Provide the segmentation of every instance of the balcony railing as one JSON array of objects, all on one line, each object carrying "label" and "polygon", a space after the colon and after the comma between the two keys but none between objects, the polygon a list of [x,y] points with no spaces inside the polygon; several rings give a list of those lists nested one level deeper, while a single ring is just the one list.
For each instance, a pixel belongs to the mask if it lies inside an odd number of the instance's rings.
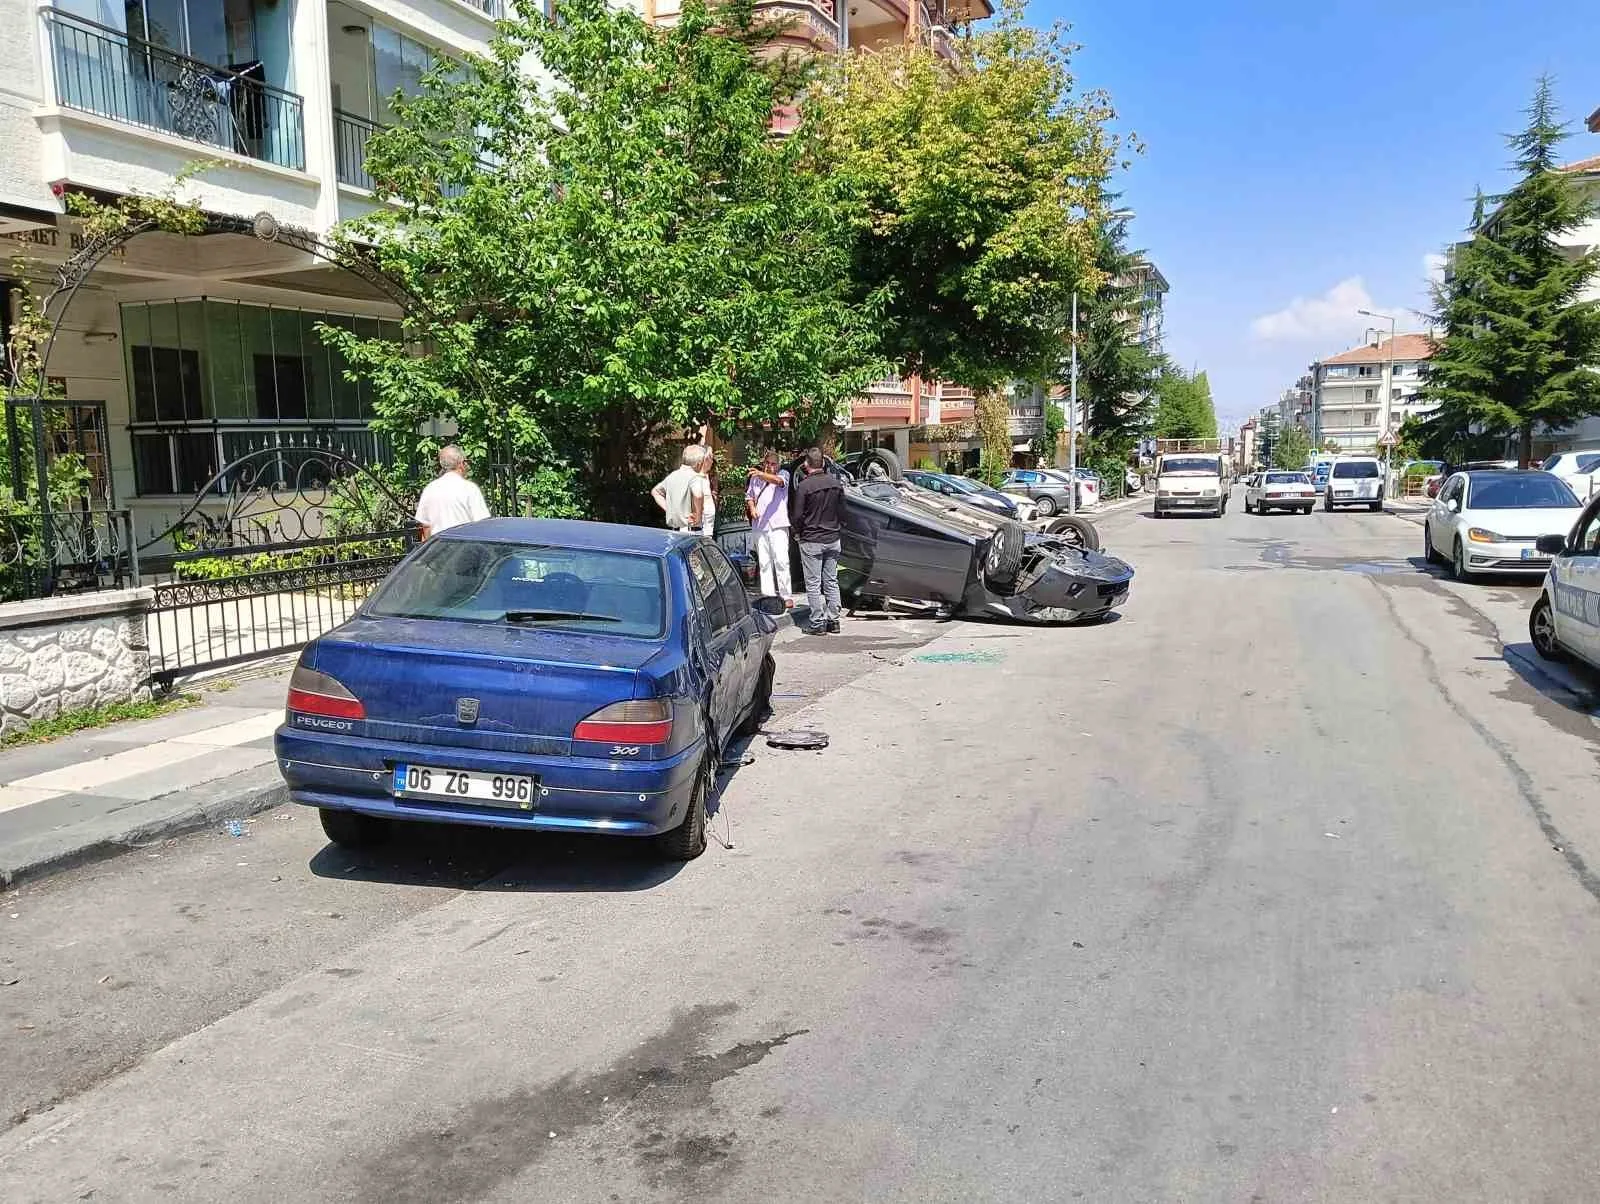
[{"label": "balcony railing", "polygon": [[822,48],[836,50],[842,45],[842,35],[833,0],[759,0],[758,10],[763,16],[778,23],[789,22],[791,31],[804,34],[809,42]]},{"label": "balcony railing", "polygon": [[866,386],[865,392],[869,395],[891,394],[898,395],[910,395],[910,385],[900,377],[890,377],[872,382]]},{"label": "balcony railing", "polygon": [[340,183],[369,190],[374,190],[374,181],[365,168],[366,148],[371,137],[380,127],[373,121],[335,108],[334,119],[337,176]]},{"label": "balcony railing", "polygon": [[506,12],[504,0],[464,0],[469,6],[482,12],[488,16],[497,20],[503,18]]},{"label": "balcony railing", "polygon": [[167,134],[281,166],[305,170],[303,98],[264,83],[261,63],[220,68],[51,8],[42,13],[49,30],[56,101],[61,106]]}]

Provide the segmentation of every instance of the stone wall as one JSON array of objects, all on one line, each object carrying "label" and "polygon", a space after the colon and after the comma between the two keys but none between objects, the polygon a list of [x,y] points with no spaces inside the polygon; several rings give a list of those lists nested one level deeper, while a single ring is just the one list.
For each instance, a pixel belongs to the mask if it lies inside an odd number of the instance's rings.
[{"label": "stone wall", "polygon": [[7,735],[36,721],[84,708],[150,698],[150,661],[146,620],[153,593],[146,588],[0,604],[0,735]]}]

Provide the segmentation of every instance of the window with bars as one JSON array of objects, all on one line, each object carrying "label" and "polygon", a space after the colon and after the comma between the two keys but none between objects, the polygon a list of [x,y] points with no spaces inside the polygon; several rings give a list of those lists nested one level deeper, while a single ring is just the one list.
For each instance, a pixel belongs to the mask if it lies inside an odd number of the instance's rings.
[{"label": "window with bars", "polygon": [[369,462],[384,458],[384,443],[367,429],[374,399],[365,380],[347,378],[349,362],[316,331],[319,324],[341,327],[364,337],[401,340],[400,325],[393,320],[209,299],[124,304],[121,310],[130,395],[136,490],[141,496],[195,493],[231,459],[265,445],[290,445],[315,433],[318,441]]}]

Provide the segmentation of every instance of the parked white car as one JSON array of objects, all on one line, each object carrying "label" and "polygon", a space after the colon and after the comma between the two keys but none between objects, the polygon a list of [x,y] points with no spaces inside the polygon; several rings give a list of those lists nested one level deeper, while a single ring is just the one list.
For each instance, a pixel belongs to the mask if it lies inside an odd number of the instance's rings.
[{"label": "parked white car", "polygon": [[1254,474],[1247,479],[1244,497],[1245,513],[1265,514],[1272,510],[1278,509],[1309,514],[1315,506],[1317,490],[1310,476],[1302,472],[1286,471],[1267,471]]},{"label": "parked white car", "polygon": [[1580,499],[1586,500],[1600,492],[1600,449],[1587,449],[1554,453],[1541,464],[1541,469],[1563,479]]},{"label": "parked white car", "polygon": [[1332,512],[1337,506],[1364,505],[1373,511],[1381,511],[1385,494],[1382,463],[1376,457],[1362,456],[1338,456],[1329,469],[1323,492],[1324,510]]},{"label": "parked white car", "polygon": [[1550,556],[1538,550],[1538,538],[1570,531],[1584,507],[1563,480],[1539,470],[1489,470],[1458,472],[1446,480],[1424,523],[1424,556],[1431,562],[1448,563],[1456,580],[1465,580],[1477,573],[1544,573],[1550,566]]},{"label": "parked white car", "polygon": [[1538,654],[1548,659],[1576,658],[1600,670],[1600,496],[1590,502],[1567,536],[1548,535],[1541,537],[1537,550],[1552,557],[1549,571],[1529,619],[1530,638]]}]

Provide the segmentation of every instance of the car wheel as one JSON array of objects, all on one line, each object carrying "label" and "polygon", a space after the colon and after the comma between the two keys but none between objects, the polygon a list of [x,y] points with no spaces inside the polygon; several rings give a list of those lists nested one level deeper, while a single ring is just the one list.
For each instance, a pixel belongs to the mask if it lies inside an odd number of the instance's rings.
[{"label": "car wheel", "polygon": [[769,651],[763,661],[757,686],[751,703],[751,707],[744,721],[739,728],[738,735],[746,737],[752,737],[758,734],[765,719],[771,711],[770,702],[773,689],[776,667],[774,658]]},{"label": "car wheel", "polygon": [[1246,496],[1243,505],[1244,512],[1248,515],[1252,513],[1252,507],[1247,494]]},{"label": "car wheel", "polygon": [[1469,571],[1466,565],[1464,546],[1458,537],[1454,543],[1454,547],[1451,565],[1452,576],[1456,581],[1463,582],[1468,581]]},{"label": "car wheel", "polygon": [[1562,649],[1557,640],[1551,603],[1547,594],[1541,594],[1530,615],[1529,622],[1530,639],[1536,651],[1542,658],[1553,661],[1560,661],[1566,659]]},{"label": "car wheel", "polygon": [[1430,564],[1437,563],[1440,559],[1431,539],[1431,530],[1425,521],[1424,525],[1424,553],[1425,563]]},{"label": "car wheel", "polygon": [[319,816],[321,825],[328,839],[342,848],[356,850],[374,847],[387,841],[392,833],[391,823],[384,819],[357,812],[339,809],[319,808]]},{"label": "car wheel", "polygon": [[707,846],[707,806],[710,791],[714,782],[715,770],[711,754],[708,752],[697,774],[687,814],[678,826],[657,836],[655,840],[658,852],[664,859],[676,861],[690,861],[701,855]]},{"label": "car wheel", "polygon": [[857,466],[857,477],[861,480],[868,480],[868,465],[875,463],[882,469],[886,478],[891,481],[899,481],[903,479],[903,470],[898,457],[894,452],[883,448],[876,448],[865,452]]},{"label": "car wheel", "polygon": [[1063,516],[1050,524],[1046,530],[1047,534],[1060,537],[1086,551],[1099,551],[1101,546],[1097,529],[1089,520],[1075,516]]},{"label": "car wheel", "polygon": [[1058,507],[1054,499],[1048,496],[1040,496],[1036,501],[1036,513],[1038,517],[1046,518],[1054,516],[1057,512]]},{"label": "car wheel", "polygon": [[1327,512],[1332,512],[1334,507],[1331,493],[1324,494],[1324,510]]},{"label": "car wheel", "polygon": [[1013,583],[1021,566],[1025,543],[1026,531],[1020,524],[1002,521],[990,540],[985,558],[983,574],[985,585],[999,592],[1005,592]]}]

